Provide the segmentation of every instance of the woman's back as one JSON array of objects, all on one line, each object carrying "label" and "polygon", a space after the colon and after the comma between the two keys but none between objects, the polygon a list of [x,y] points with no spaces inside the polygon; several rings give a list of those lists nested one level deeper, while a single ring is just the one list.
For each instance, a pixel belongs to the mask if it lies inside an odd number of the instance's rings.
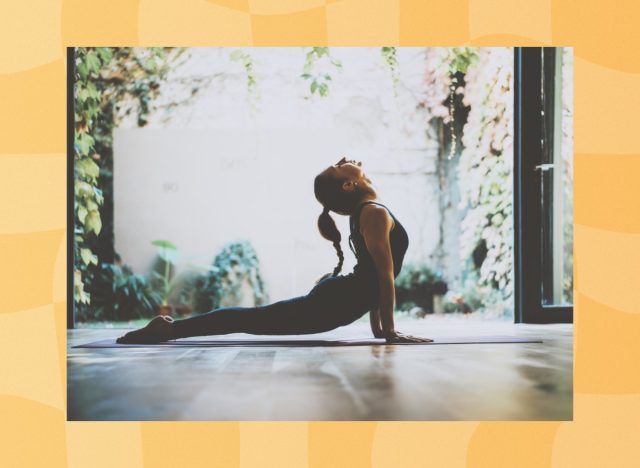
[{"label": "woman's back", "polygon": [[354,274],[372,279],[376,277],[376,272],[375,265],[371,256],[367,249],[364,238],[360,231],[360,216],[364,207],[370,204],[375,204],[385,208],[394,221],[394,225],[389,234],[390,246],[393,260],[394,272],[394,277],[397,277],[400,272],[409,241],[406,231],[402,225],[386,206],[380,203],[372,201],[368,201],[361,204],[350,217],[350,228],[351,234],[349,238],[351,248],[357,259],[357,263],[354,269]]}]

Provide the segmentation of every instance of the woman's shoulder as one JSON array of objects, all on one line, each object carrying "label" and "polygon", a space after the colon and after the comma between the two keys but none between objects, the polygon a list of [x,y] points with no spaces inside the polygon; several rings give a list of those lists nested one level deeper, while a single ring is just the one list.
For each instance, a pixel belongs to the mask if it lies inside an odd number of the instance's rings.
[{"label": "woman's shoulder", "polygon": [[376,202],[368,202],[361,207],[360,214],[360,227],[371,225],[379,226],[382,225],[387,225],[391,228],[395,227],[395,222],[390,212],[386,206]]}]

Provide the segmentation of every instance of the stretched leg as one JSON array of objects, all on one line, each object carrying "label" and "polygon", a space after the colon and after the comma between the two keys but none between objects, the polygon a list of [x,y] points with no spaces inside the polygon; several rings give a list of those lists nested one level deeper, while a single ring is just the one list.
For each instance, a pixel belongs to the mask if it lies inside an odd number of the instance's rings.
[{"label": "stretched leg", "polygon": [[353,294],[353,280],[345,277],[332,277],[318,284],[308,295],[278,302],[269,305],[256,307],[234,307],[217,309],[204,314],[181,320],[171,321],[161,317],[156,317],[144,328],[130,332],[118,339],[118,343],[155,343],[178,338],[235,333],[245,333],[257,335],[289,335],[319,333],[330,330],[354,321],[367,310]]},{"label": "stretched leg", "polygon": [[327,331],[352,322],[364,314],[369,308],[362,305],[361,294],[357,294],[358,282],[352,277],[339,276],[327,279],[316,285],[309,294],[259,307],[242,307],[220,308],[207,313],[186,319],[174,321],[172,325],[172,338],[243,333],[258,335],[286,335],[309,334]]},{"label": "stretched leg", "polygon": [[119,338],[116,342],[124,344],[135,343],[145,344],[161,342],[173,339],[197,336],[216,335],[235,333],[245,333],[257,335],[284,335],[316,333],[328,330],[335,327],[320,323],[316,297],[302,296],[264,306],[254,307],[240,307],[220,308],[204,314],[185,319],[174,321],[165,317],[155,317],[143,328],[130,332]]},{"label": "stretched leg", "polygon": [[181,320],[175,320],[172,325],[172,338],[179,338],[210,335],[218,335],[234,333],[245,333],[257,335],[283,335],[316,333],[320,331],[324,331],[322,325],[318,323],[316,301],[308,296],[302,296],[264,306],[254,307],[233,307],[217,309],[204,314]]}]

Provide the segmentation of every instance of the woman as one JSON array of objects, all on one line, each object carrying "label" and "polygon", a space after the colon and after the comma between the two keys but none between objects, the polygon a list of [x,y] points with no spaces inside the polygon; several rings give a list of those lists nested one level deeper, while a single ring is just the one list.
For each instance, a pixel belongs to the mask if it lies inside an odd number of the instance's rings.
[{"label": "woman", "polygon": [[[185,337],[239,333],[271,335],[311,334],[328,331],[353,322],[369,311],[372,334],[378,338],[385,338],[388,343],[406,343],[429,342],[434,340],[402,334],[395,330],[393,316],[395,301],[394,279],[399,274],[408,244],[406,231],[394,216],[381,204],[376,202],[377,194],[361,168],[361,163],[342,158],[338,163],[326,169],[315,178],[314,186],[315,196],[324,208],[318,220],[318,227],[322,236],[334,244],[339,261],[332,274],[325,275],[307,295],[258,307],[240,307],[220,308],[204,314],[181,320],[173,320],[169,317],[156,316],[143,328],[128,333],[118,339],[117,343],[154,343]],[[344,257],[340,244],[341,236],[331,216],[330,211],[350,217],[350,246],[357,258],[353,273],[340,275]]]}]

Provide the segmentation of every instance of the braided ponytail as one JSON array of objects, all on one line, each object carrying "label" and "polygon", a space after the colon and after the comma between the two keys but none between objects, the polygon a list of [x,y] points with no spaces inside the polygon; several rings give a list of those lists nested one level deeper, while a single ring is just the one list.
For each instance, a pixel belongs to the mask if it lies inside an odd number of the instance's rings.
[{"label": "braided ponytail", "polygon": [[328,274],[322,277],[319,281],[331,276],[337,276],[342,269],[344,259],[344,255],[340,245],[341,239],[341,235],[333,219],[329,214],[329,210],[325,207],[319,217],[317,223],[320,234],[326,239],[332,242],[337,254],[339,261],[332,274]]}]

